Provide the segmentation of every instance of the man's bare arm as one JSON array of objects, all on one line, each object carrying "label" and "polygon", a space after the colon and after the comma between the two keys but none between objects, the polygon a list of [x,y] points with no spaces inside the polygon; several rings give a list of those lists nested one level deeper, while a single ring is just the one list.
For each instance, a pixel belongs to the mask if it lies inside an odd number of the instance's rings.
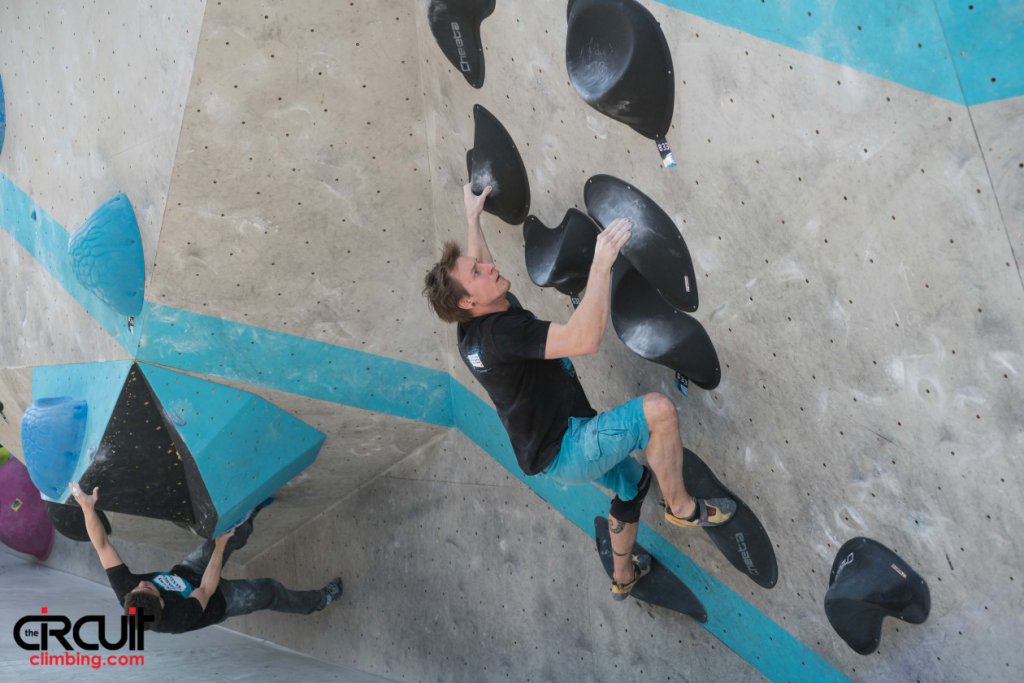
[{"label": "man's bare arm", "polygon": [[124,563],[110,542],[102,523],[95,510],[95,505],[98,499],[98,486],[94,488],[91,494],[87,495],[82,491],[77,482],[71,485],[72,495],[79,504],[83,511],[87,532],[91,542],[99,557],[102,567],[106,570]]},{"label": "man's bare arm", "polygon": [[610,291],[611,269],[622,247],[630,237],[632,224],[628,220],[620,218],[615,220],[598,236],[595,254],[589,274],[585,294],[579,306],[566,324],[551,323],[545,347],[545,358],[549,359],[592,354],[598,351],[608,320],[610,308]]},{"label": "man's bare arm", "polygon": [[491,185],[486,186],[480,196],[473,194],[471,184],[467,183],[464,187],[464,201],[468,227],[467,255],[476,259],[481,263],[492,263],[493,260],[484,236],[480,219],[485,201],[492,189]]},{"label": "man's bare arm", "polygon": [[205,610],[209,600],[216,591],[219,586],[223,564],[225,546],[234,533],[234,528],[216,539],[214,548],[201,580],[201,584],[188,596],[200,602],[201,606]]}]

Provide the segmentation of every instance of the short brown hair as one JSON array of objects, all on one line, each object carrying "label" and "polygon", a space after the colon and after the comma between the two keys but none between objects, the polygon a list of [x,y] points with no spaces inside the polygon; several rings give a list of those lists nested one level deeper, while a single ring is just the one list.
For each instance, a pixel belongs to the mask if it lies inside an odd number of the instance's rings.
[{"label": "short brown hair", "polygon": [[441,259],[426,273],[423,294],[427,299],[429,306],[440,319],[450,323],[467,322],[473,318],[469,311],[459,306],[459,301],[468,296],[468,292],[452,275],[458,259],[461,255],[461,249],[457,243],[449,241],[444,244]]},{"label": "short brown hair", "polygon": [[124,605],[124,611],[125,615],[130,614],[133,607],[138,615],[144,615],[153,617],[153,621],[143,622],[143,629],[147,630],[155,628],[160,622],[162,617],[162,606],[160,603],[160,598],[149,593],[141,591],[132,592],[125,596]]}]

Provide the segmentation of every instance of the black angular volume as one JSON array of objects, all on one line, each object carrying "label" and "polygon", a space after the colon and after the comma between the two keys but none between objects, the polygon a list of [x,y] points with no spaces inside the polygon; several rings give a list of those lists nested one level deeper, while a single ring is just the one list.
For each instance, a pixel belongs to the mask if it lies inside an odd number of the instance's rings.
[{"label": "black angular volume", "polygon": [[186,523],[193,523],[192,501],[186,479],[182,453],[173,440],[174,428],[164,418],[159,408],[159,403],[138,365],[133,363],[123,386],[92,462],[81,477],[80,487],[88,492],[100,485],[102,506],[105,510]]}]

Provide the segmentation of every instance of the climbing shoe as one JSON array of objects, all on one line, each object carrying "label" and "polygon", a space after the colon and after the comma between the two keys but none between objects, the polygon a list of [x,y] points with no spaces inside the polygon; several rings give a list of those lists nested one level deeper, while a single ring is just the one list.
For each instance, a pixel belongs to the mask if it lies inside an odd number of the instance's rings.
[{"label": "climbing shoe", "polygon": [[735,501],[728,498],[713,498],[709,499],[697,499],[697,509],[693,518],[676,517],[662,500],[662,504],[665,508],[665,520],[671,524],[680,527],[708,527],[719,526],[729,521],[735,512],[736,508]]},{"label": "climbing shoe", "polygon": [[631,582],[624,584],[619,584],[613,580],[611,588],[612,598],[617,601],[622,601],[626,599],[639,581],[647,574],[651,571],[652,562],[651,557],[648,553],[644,552],[640,554],[631,555],[634,568],[634,577]]},{"label": "climbing shoe", "polygon": [[340,577],[336,577],[323,588],[321,590],[322,596],[322,603],[318,609],[321,610],[328,606],[342,594],[343,590],[342,581]]}]

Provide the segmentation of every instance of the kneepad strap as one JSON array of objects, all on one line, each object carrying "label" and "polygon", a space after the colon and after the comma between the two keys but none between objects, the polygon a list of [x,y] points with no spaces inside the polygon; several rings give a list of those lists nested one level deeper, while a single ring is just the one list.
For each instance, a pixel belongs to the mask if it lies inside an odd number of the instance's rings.
[{"label": "kneepad strap", "polygon": [[623,501],[616,495],[611,504],[611,513],[617,520],[627,523],[635,523],[639,521],[641,509],[645,498],[649,490],[651,482],[651,471],[648,467],[644,466],[642,475],[637,485],[638,493],[636,497],[628,501]]}]

